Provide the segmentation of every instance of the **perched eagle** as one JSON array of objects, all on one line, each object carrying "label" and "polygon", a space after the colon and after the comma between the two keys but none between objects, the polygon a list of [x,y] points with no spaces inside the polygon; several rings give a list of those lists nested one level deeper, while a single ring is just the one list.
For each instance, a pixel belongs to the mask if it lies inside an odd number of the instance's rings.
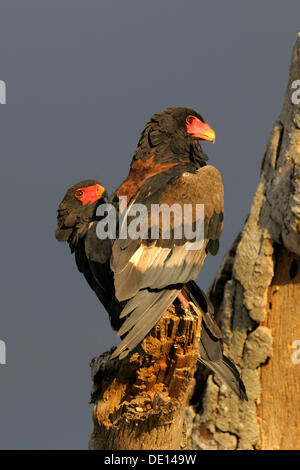
[{"label": "perched eagle", "polygon": [[[97,215],[97,208],[106,202],[106,191],[100,183],[94,180],[88,180],[78,183],[68,190],[58,210],[58,226],[55,237],[60,241],[67,241],[75,254],[77,266],[108,312],[112,326],[123,339],[112,355],[121,359],[137,347],[177,297],[184,308],[188,308],[190,301],[202,309],[203,315],[199,360],[216,373],[242,398],[247,398],[244,385],[235,366],[223,353],[221,333],[213,317],[213,308],[208,298],[193,280],[198,276],[207,253],[216,254],[223,225],[223,186],[220,174],[216,168],[207,164],[207,156],[202,152],[200,140],[214,140],[215,133],[198,113],[191,109],[172,107],[153,115],[142,133],[126,179],[109,200],[120,218],[131,221],[130,209],[137,204],[142,204],[147,210],[144,220],[139,221],[145,230],[144,237],[120,237],[120,225],[116,239],[101,240],[97,235],[97,223],[103,218]],[[187,204],[191,208],[189,222],[171,215],[168,231],[164,226],[161,214],[154,222],[158,225],[153,228],[152,207],[170,207],[175,204],[183,209]],[[191,249],[191,245],[199,240],[186,238],[186,229],[193,234],[199,215],[196,209],[197,205],[204,205],[204,230],[200,249]],[[181,238],[175,236],[182,223]]]}]

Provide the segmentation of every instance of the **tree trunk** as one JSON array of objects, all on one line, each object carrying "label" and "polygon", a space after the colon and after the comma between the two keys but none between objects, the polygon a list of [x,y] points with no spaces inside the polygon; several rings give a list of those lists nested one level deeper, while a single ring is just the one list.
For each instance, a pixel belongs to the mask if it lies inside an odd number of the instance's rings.
[{"label": "tree trunk", "polygon": [[137,353],[125,358],[121,361],[109,358],[111,351],[103,354],[99,357],[92,360],[91,364],[93,381],[92,400],[95,404],[93,413],[94,429],[89,442],[89,449],[125,450],[150,449],[179,449],[186,445],[184,414],[194,389],[194,378],[198,354],[201,323],[201,315],[200,311],[184,312],[176,301],[168,310],[153,330],[145,339],[142,344],[145,355]]},{"label": "tree trunk", "polygon": [[300,32],[293,51],[288,85],[281,114],[274,126],[262,161],[261,176],[250,212],[244,227],[226,256],[209,292],[216,310],[216,318],[222,330],[226,352],[240,368],[249,398],[249,402],[241,402],[215,378],[209,377],[200,403],[199,394],[205,384],[203,378],[199,377],[192,405],[186,411],[188,430],[188,447],[194,449],[300,449],[300,365],[296,349],[300,347],[300,310],[298,306],[300,294],[300,106],[295,100],[295,86],[300,87],[295,81],[300,79]]}]

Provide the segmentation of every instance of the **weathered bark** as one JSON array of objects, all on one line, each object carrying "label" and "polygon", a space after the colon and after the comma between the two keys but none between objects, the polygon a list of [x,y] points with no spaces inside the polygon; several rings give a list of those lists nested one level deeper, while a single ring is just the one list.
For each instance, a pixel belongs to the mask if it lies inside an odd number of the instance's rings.
[{"label": "weathered bark", "polygon": [[124,449],[128,450],[139,449],[179,449],[185,445],[185,429],[184,414],[194,389],[194,376],[198,356],[201,322],[201,312],[184,312],[176,301],[176,307],[171,306],[156,326],[153,332],[143,341],[142,346],[145,352],[144,356],[136,353],[120,361],[118,359],[110,360],[110,351],[91,361],[93,383],[92,400],[95,404],[93,416],[94,424],[94,430],[89,442],[89,449]]},{"label": "weathered bark", "polygon": [[241,402],[224,386],[216,379],[209,375],[201,404],[197,398],[204,385],[202,378],[198,380],[193,403],[186,411],[188,430],[188,448],[196,449],[300,449],[300,365],[292,359],[294,341],[300,340],[300,309],[298,305],[300,295],[300,105],[292,103],[292,83],[300,78],[300,32],[293,51],[289,80],[280,117],[275,123],[262,161],[261,176],[249,215],[244,227],[226,256],[209,292],[216,309],[216,318],[222,328],[226,352],[240,368],[249,398],[249,402]]},{"label": "weathered bark", "polygon": [[282,246],[277,253],[277,264],[274,278],[268,292],[267,314],[265,324],[273,333],[274,338],[272,358],[262,370],[261,379],[261,385],[263,392],[263,399],[259,405],[258,414],[260,418],[261,436],[261,447],[265,449],[300,449],[300,365],[294,362],[292,346],[295,340],[300,339],[300,318],[299,311],[300,289],[300,257],[292,253]]}]

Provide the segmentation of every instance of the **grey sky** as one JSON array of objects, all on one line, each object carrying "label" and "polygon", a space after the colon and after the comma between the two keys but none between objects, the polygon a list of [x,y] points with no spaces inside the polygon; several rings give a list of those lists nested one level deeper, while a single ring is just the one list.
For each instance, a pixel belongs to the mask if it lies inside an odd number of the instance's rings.
[{"label": "grey sky", "polygon": [[57,206],[69,185],[86,178],[99,179],[111,192],[127,175],[130,160],[145,122],[154,112],[171,105],[189,106],[199,111],[216,132],[216,145],[203,144],[211,162],[222,172],[225,189],[225,223],[220,252],[216,258],[209,257],[199,279],[202,287],[208,287],[225,253],[244,222],[257,184],[261,159],[270,130],[279,113],[286,84],[291,51],[300,25],[300,1],[253,0],[249,2],[233,1],[153,0],[57,1],[7,0],[0,3],[0,78],[7,84],[7,105],[0,105],[1,136],[0,141],[2,194],[1,215],[1,299],[0,340],[5,340],[7,348],[7,365],[0,365],[0,449],[69,449],[86,448],[92,425],[91,421],[89,360],[118,342],[115,333],[111,330],[104,310],[77,270],[67,246],[54,240]]}]

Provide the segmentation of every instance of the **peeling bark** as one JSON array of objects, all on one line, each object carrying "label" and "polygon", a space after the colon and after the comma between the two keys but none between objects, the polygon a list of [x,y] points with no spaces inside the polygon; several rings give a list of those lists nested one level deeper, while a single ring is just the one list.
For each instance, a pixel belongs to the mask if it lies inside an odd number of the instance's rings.
[{"label": "peeling bark", "polygon": [[[210,289],[210,296],[216,310],[216,318],[222,330],[225,352],[239,367],[248,392],[249,402],[241,402],[217,379],[209,375],[201,403],[194,396],[193,405],[186,409],[188,447],[192,449],[300,449],[300,366],[292,362],[292,342],[300,338],[300,310],[297,305],[300,294],[300,277],[299,273],[300,253],[300,105],[293,104],[291,97],[294,90],[291,86],[294,80],[300,79],[300,32],[293,51],[288,85],[281,114],[275,123],[266,148],[262,163],[260,179],[247,221],[224,260]],[[203,375],[198,372],[197,392],[204,387]]]},{"label": "peeling bark", "polygon": [[145,449],[179,449],[186,446],[184,414],[194,389],[194,375],[196,368],[199,346],[201,322],[201,312],[184,312],[176,301],[176,306],[172,305],[149,335],[145,339],[141,345],[146,355],[134,354],[121,360],[109,358],[112,351],[103,354],[99,357],[92,360],[91,364],[93,381],[92,402],[95,403],[93,412],[94,430],[89,442],[89,449],[124,449],[128,450]]}]

